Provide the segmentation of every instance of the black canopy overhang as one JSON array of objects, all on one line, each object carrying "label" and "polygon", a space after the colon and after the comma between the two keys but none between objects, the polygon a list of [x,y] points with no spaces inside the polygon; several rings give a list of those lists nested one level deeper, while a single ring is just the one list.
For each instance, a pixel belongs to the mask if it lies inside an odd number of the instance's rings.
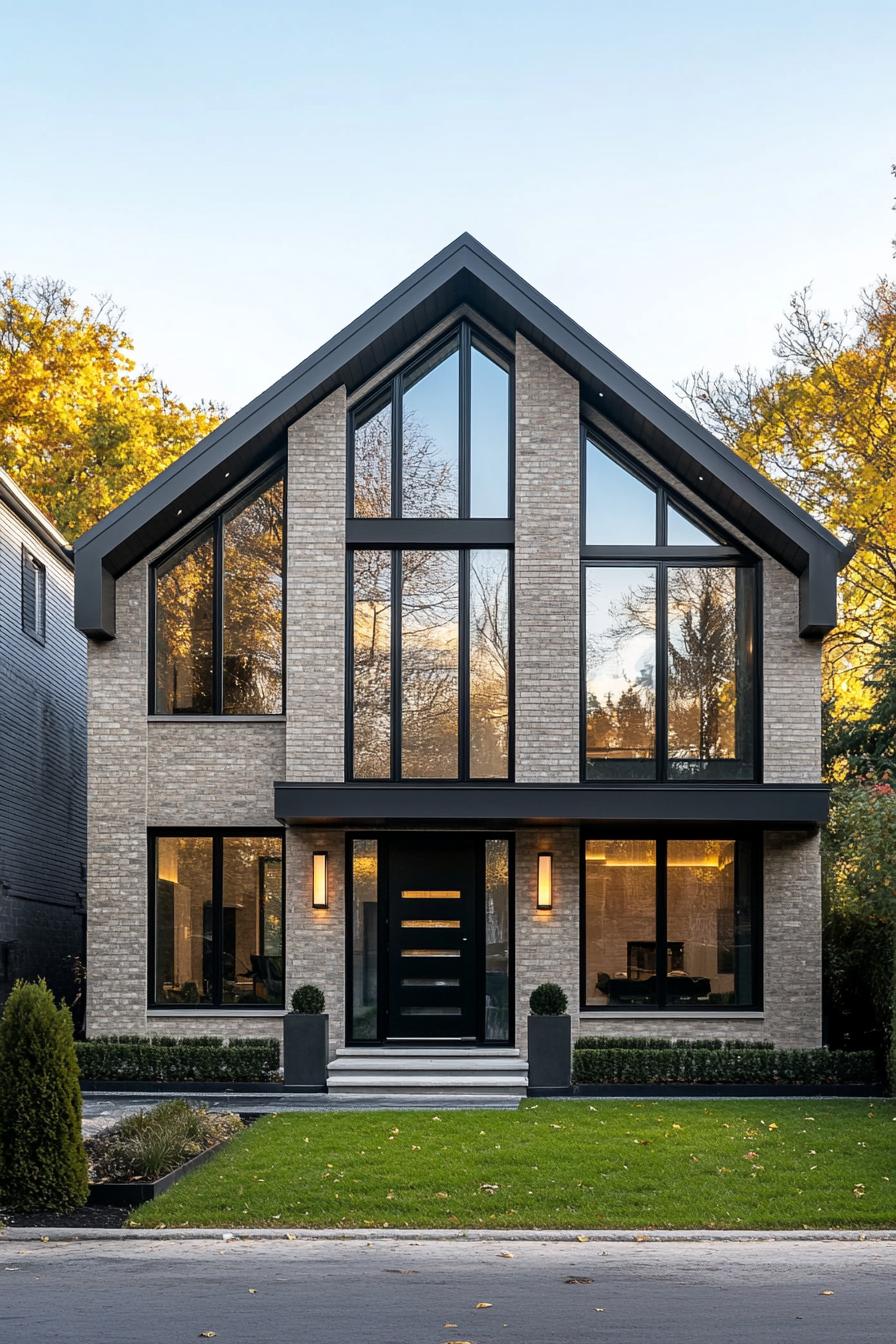
[{"label": "black canopy overhang", "polygon": [[806,637],[820,637],[836,624],[836,575],[849,558],[849,549],[708,432],[469,235],[464,234],[91,529],[76,544],[76,626],[95,639],[115,637],[115,579],[177,531],[189,519],[216,501],[231,481],[250,472],[280,447],[287,427],[342,384],[351,392],[458,306],[467,303],[510,337],[518,330],[581,382],[583,400],[599,404],[601,412],[640,443],[681,480],[800,578],[800,634]]},{"label": "black canopy overhang", "polygon": [[638,825],[656,824],[757,826],[767,829],[814,831],[827,821],[829,790],[826,785],[804,784],[641,784],[515,784],[511,783],[457,784],[290,783],[280,782],[274,784],[276,817],[285,824],[313,826],[432,825]]}]

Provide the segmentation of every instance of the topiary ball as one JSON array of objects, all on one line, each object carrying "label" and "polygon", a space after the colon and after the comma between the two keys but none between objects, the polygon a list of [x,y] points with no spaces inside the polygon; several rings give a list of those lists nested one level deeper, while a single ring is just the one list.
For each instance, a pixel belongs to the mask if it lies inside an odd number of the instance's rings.
[{"label": "topiary ball", "polygon": [[306,984],[294,989],[292,996],[292,1011],[301,1014],[323,1014],[325,1006],[325,997],[323,991],[315,985]]},{"label": "topiary ball", "polygon": [[529,1002],[530,1010],[533,1015],[546,1016],[560,1016],[566,1013],[568,1005],[567,995],[557,983],[547,982],[540,985],[532,992]]}]

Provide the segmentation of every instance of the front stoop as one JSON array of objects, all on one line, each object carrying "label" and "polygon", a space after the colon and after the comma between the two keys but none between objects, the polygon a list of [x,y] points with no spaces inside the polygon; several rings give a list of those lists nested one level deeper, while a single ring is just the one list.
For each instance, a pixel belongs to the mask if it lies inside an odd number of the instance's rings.
[{"label": "front stoop", "polygon": [[464,1098],[474,1103],[478,1100],[518,1100],[526,1095],[528,1076],[527,1064],[516,1048],[447,1047],[443,1048],[421,1047],[348,1047],[338,1049],[328,1069],[328,1091],[331,1096],[382,1097],[398,1100],[421,1096]]}]

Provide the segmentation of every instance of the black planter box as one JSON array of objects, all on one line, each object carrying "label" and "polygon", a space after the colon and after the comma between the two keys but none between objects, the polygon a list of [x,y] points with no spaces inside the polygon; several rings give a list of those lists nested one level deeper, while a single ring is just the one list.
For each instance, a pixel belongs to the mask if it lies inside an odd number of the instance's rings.
[{"label": "black planter box", "polygon": [[291,1012],[283,1017],[283,1063],[284,1083],[287,1087],[324,1093],[327,1089],[328,1039],[329,1014],[306,1014]]},{"label": "black planter box", "polygon": [[543,1092],[568,1093],[571,1089],[571,1020],[569,1015],[555,1016],[541,1016],[532,1014],[528,1018],[528,1090],[531,1095],[538,1095]]},{"label": "black planter box", "polygon": [[188,1173],[202,1165],[221,1150],[229,1140],[224,1140],[209,1149],[197,1155],[164,1176],[154,1181],[110,1182],[91,1183],[89,1187],[88,1205],[125,1208],[142,1204],[155,1198]]}]

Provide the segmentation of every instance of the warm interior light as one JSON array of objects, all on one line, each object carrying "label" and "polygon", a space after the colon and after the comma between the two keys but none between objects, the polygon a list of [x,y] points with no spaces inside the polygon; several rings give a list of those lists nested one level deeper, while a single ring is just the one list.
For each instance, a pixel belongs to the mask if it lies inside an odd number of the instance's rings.
[{"label": "warm interior light", "polygon": [[551,853],[540,853],[538,857],[537,876],[537,910],[550,910],[552,906],[552,861],[553,857]]},{"label": "warm interior light", "polygon": [[316,909],[326,908],[328,904],[327,869],[327,852],[319,851],[313,853],[312,884],[312,906]]}]

